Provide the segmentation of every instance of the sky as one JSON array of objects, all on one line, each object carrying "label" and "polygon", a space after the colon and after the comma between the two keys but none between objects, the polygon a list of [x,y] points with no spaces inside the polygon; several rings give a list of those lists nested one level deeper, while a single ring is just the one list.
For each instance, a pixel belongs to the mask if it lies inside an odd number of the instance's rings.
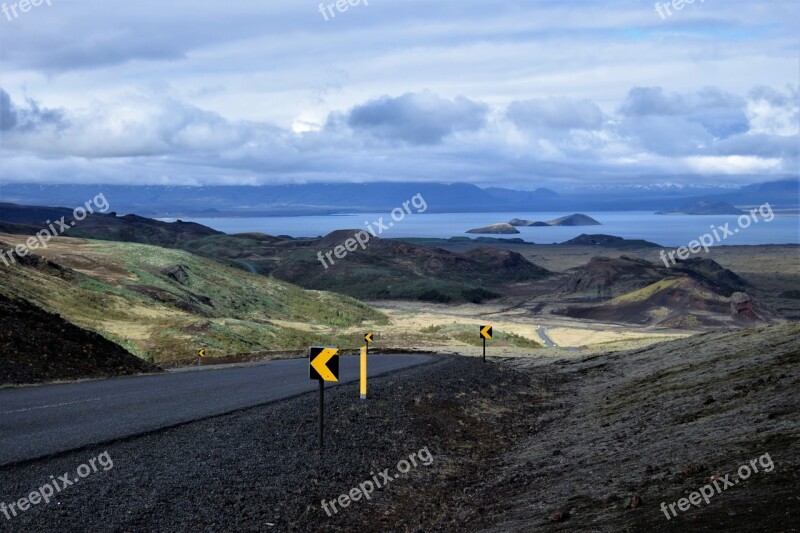
[{"label": "sky", "polygon": [[677,10],[668,2],[637,1],[437,0],[351,0],[351,4],[314,0],[190,0],[38,0],[24,12],[18,0],[0,2],[0,182],[206,185],[400,181],[460,182],[525,189],[650,184],[736,186],[800,175],[800,1],[697,0]]}]

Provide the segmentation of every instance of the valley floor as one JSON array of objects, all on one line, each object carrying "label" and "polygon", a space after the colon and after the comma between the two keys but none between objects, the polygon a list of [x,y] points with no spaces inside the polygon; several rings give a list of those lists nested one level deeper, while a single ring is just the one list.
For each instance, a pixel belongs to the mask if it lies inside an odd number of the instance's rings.
[{"label": "valley floor", "polygon": [[[499,337],[488,342],[487,353],[494,356],[543,358],[548,359],[608,351],[639,348],[667,340],[682,338],[697,332],[680,329],[654,328],[571,319],[567,317],[545,316],[532,311],[532,306],[521,303],[442,305],[403,301],[373,301],[368,304],[389,316],[389,324],[380,328],[380,342],[393,347],[414,347],[438,353],[458,353],[464,355],[482,355],[482,344],[478,334],[479,325],[491,324]],[[542,332],[556,344],[557,348],[547,346],[539,333]],[[504,333],[512,334],[512,338],[501,338]]]}]

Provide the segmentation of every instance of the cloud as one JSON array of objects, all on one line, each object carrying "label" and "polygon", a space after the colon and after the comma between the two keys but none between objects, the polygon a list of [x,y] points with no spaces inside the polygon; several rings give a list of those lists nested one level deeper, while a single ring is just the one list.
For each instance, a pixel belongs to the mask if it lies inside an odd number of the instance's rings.
[{"label": "cloud", "polygon": [[379,139],[396,140],[418,145],[428,145],[441,143],[444,138],[457,132],[478,130],[485,125],[488,108],[485,104],[474,102],[461,96],[451,100],[440,97],[428,91],[418,93],[408,93],[396,98],[384,96],[357,106],[348,113],[345,119],[348,126],[357,132],[365,133]]},{"label": "cloud", "polygon": [[616,129],[628,141],[630,146],[637,147],[650,153],[669,156],[675,156],[702,153],[706,152],[713,143],[714,138],[702,125],[679,116],[644,116],[626,119],[619,124]]},{"label": "cloud", "polygon": [[66,126],[62,110],[48,109],[42,109],[35,100],[29,99],[26,107],[15,106],[8,93],[0,86],[0,132],[29,132],[51,126],[62,128]]},{"label": "cloud", "polygon": [[598,130],[603,125],[604,115],[596,104],[588,100],[579,100],[561,97],[555,97],[544,99],[535,99],[511,102],[505,114],[514,124],[521,128],[581,129],[588,130]]},{"label": "cloud", "polygon": [[800,156],[800,135],[783,136],[749,132],[749,133],[730,137],[719,142],[716,146],[716,152],[721,155],[751,155],[766,158],[784,159],[789,167],[794,160],[796,169],[798,168],[797,161]]},{"label": "cloud", "polygon": [[170,98],[153,94],[130,96],[110,102],[90,102],[84,107],[71,110],[42,109],[35,100],[28,100],[26,107],[16,106],[6,91],[0,88],[0,128],[5,146],[39,154],[46,157],[54,156],[96,158],[163,156],[174,157],[205,153],[209,151],[220,153],[275,135],[279,130],[266,124],[241,123],[231,122],[218,115]]},{"label": "cloud", "polygon": [[785,92],[766,87],[756,87],[743,97],[709,87],[694,92],[668,94],[661,87],[637,88],[631,89],[619,108],[620,119],[614,129],[630,146],[655,155],[686,161],[690,170],[705,175],[729,175],[755,173],[796,175],[800,157],[800,114],[796,97],[798,91],[790,86]]},{"label": "cloud", "polygon": [[[116,180],[131,183],[202,183],[403,180],[470,181],[474,183],[540,185],[646,181],[658,177],[714,181],[713,169],[728,169],[719,180],[752,180],[780,174],[798,176],[797,0],[772,0],[768,8],[750,0],[698,3],[663,22],[651,5],[625,1],[532,2],[528,0],[436,2],[417,0],[372,2],[325,23],[315,3],[248,0],[226,3],[191,0],[86,1],[45,4],[10,20],[0,14],[2,86],[9,94],[0,93],[0,181]],[[687,169],[685,158],[708,158]]]},{"label": "cloud", "polygon": [[681,121],[698,124],[710,134],[719,139],[748,131],[749,123],[746,113],[746,101],[742,98],[713,87],[707,87],[695,92],[680,94],[668,94],[660,87],[637,87],[630,90],[620,109],[620,113],[627,118],[634,119],[649,117],[676,117]]},{"label": "cloud", "polygon": [[11,102],[10,95],[0,87],[0,132],[10,130],[16,126],[17,120],[16,113]]},{"label": "cloud", "polygon": [[800,134],[800,86],[790,86],[786,88],[786,93],[769,87],[761,86],[755,88],[749,92],[748,113],[753,133],[759,133],[788,136]]},{"label": "cloud", "polygon": [[189,103],[167,90],[127,92],[102,101],[93,99],[65,108],[49,109],[30,99],[21,106],[0,88],[1,180],[98,182],[182,184],[285,183],[349,181],[434,181],[508,185],[578,183],[591,178],[609,183],[661,176],[672,181],[676,173],[707,179],[716,175],[727,180],[796,175],[799,136],[747,131],[719,138],[706,128],[703,103],[722,109],[758,109],[764,128],[781,129],[778,110],[793,110],[792,92],[758,89],[741,98],[710,89],[697,93],[669,95],[660,88],[623,93],[618,113],[603,114],[593,101],[559,97],[513,101],[509,106],[494,106],[466,97],[446,98],[429,91],[374,98],[329,114],[325,125],[323,115],[301,115],[291,126],[280,127],[265,121],[235,120]]}]

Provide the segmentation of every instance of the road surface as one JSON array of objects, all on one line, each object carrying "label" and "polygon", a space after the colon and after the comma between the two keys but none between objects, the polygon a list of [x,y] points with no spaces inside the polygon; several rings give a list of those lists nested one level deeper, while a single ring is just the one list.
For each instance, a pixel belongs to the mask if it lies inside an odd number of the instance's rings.
[{"label": "road surface", "polygon": [[547,328],[539,326],[536,331],[539,336],[547,347],[551,347],[553,348],[558,347],[549,337],[547,334]]},{"label": "road surface", "polygon": [[[308,379],[308,359],[269,361],[253,366],[124,378],[4,390],[0,390],[0,466],[23,461],[134,435],[291,397],[318,389],[318,384]],[[382,355],[369,358],[369,375],[374,376],[436,361],[436,357],[420,355]],[[340,357],[340,384],[356,381],[359,377],[358,357]]]}]

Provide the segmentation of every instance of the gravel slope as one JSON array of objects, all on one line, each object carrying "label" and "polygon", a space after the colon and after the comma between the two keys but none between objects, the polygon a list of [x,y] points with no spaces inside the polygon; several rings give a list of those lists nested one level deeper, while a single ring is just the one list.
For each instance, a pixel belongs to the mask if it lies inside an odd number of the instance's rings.
[{"label": "gravel slope", "polygon": [[[552,383],[558,383],[537,420],[539,430],[516,449],[505,454],[500,468],[479,483],[478,498],[492,501],[485,513],[466,525],[469,530],[510,531],[797,531],[800,527],[800,323],[723,334],[704,334],[637,350],[595,356],[534,369],[538,373],[551,372]],[[727,489],[667,520],[659,505],[674,503],[726,473],[735,486]],[[767,453],[774,467],[743,479],[737,474],[738,468]]]}]

